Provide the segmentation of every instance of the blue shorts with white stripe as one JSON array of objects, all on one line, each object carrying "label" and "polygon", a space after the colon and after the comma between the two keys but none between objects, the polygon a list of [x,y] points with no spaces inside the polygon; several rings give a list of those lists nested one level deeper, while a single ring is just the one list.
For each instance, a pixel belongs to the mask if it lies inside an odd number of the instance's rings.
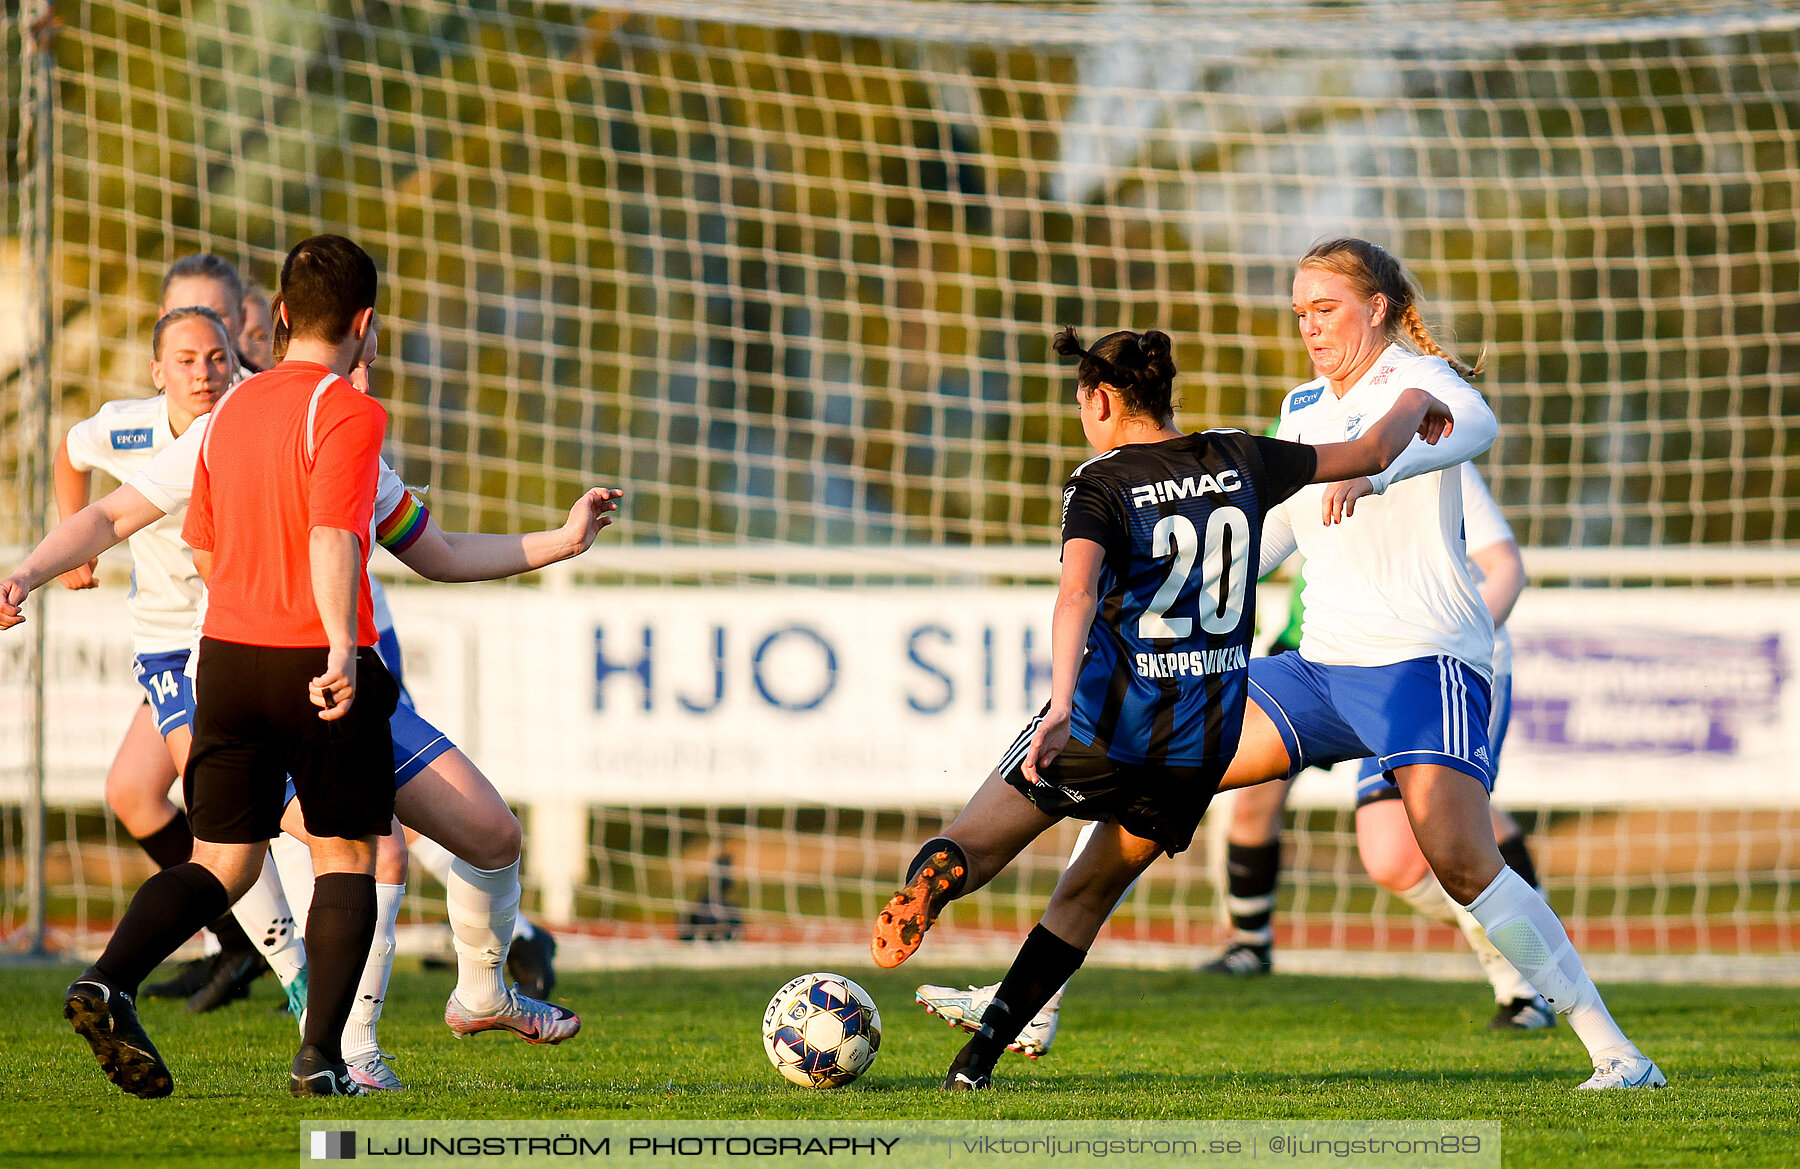
[{"label": "blue shorts with white stripe", "polygon": [[1309,766],[1328,767],[1343,760],[1373,757],[1383,772],[1414,764],[1440,764],[1471,775],[1492,791],[1491,751],[1488,734],[1491,694],[1488,680],[1463,661],[1442,655],[1371,667],[1319,665],[1294,652],[1250,661],[1250,698],[1278,728],[1290,758],[1290,776]]},{"label": "blue shorts with white stripe", "polygon": [[[1509,674],[1499,674],[1494,679],[1488,727],[1490,764],[1489,771],[1495,781],[1488,785],[1491,793],[1497,785],[1499,763],[1510,720],[1511,678]],[[1365,758],[1358,767],[1356,793],[1358,806],[1377,800],[1398,798],[1399,793],[1376,758]]]}]

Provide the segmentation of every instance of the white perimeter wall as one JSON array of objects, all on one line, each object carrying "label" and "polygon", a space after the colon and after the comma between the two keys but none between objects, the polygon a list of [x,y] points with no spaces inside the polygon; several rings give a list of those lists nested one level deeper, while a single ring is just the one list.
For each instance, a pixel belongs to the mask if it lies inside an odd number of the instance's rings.
[{"label": "white perimeter wall", "polygon": [[[398,586],[389,593],[407,655],[407,680],[422,712],[463,746],[508,797],[521,802],[955,804],[966,797],[1048,693],[1050,589],[542,588]],[[1800,770],[1788,745],[1800,740],[1800,690],[1792,676],[1800,608],[1778,590],[1528,590],[1513,619],[1516,654],[1515,716],[1500,772],[1502,802],[1530,805],[1792,806],[1800,802]],[[98,802],[105,768],[141,693],[131,675],[121,592],[50,590],[50,799]],[[0,636],[0,765],[10,801],[24,759],[22,630]],[[1302,803],[1346,804],[1349,778],[1309,774],[1295,794]]]}]

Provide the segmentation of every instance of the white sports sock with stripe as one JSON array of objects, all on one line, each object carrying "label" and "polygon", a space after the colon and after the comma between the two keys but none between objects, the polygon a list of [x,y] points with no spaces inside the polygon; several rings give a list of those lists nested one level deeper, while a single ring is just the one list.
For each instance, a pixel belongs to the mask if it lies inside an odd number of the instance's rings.
[{"label": "white sports sock with stripe", "polygon": [[506,989],[501,975],[511,942],[521,893],[518,861],[500,870],[479,870],[459,858],[453,861],[447,888],[447,903],[458,961],[458,981],[454,997],[474,1014],[487,1014],[499,1009],[504,1004]]},{"label": "white sports sock with stripe", "polygon": [[1613,1020],[1559,919],[1546,903],[1512,868],[1503,866],[1493,882],[1467,906],[1494,945],[1520,970],[1559,1013],[1563,1013],[1594,1059],[1642,1055]]},{"label": "white sports sock with stripe", "polygon": [[375,931],[351,1011],[341,1036],[342,1052],[347,1063],[372,1056],[379,1051],[376,1032],[391,975],[396,946],[395,927],[406,885],[377,883]]},{"label": "white sports sock with stripe", "polygon": [[1398,895],[1426,917],[1457,926],[1482,966],[1494,991],[1496,1002],[1506,1004],[1518,999],[1535,997],[1537,992],[1515,966],[1494,946],[1479,923],[1468,910],[1454,902],[1429,870],[1421,881]]},{"label": "white sports sock with stripe", "polygon": [[[448,849],[435,841],[423,836],[416,836],[410,844],[410,852],[429,872],[448,888],[450,883],[450,872],[452,863],[455,859]],[[514,920],[513,939],[530,938],[535,932],[534,925],[521,913],[517,913]]]}]

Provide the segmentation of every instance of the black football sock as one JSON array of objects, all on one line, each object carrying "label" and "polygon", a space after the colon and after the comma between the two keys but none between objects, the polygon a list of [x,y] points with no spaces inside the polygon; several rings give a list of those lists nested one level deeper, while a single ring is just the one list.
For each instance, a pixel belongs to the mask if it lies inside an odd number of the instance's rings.
[{"label": "black football sock", "polygon": [[1506,864],[1521,876],[1532,888],[1541,888],[1532,858],[1526,843],[1525,834],[1521,831],[1498,843],[1498,850]]},{"label": "black football sock", "polygon": [[185,814],[178,809],[165,825],[146,836],[134,838],[141,848],[157,865],[159,869],[167,869],[186,862],[191,858],[193,839]]},{"label": "black football sock", "polygon": [[341,1061],[341,1034],[356,999],[357,989],[376,927],[376,882],[372,875],[345,873],[323,873],[316,878],[305,938],[308,967],[308,1004],[303,1044],[316,1047],[330,1061]]},{"label": "black football sock", "polygon": [[1266,944],[1271,934],[1270,926],[1280,871],[1280,841],[1279,837],[1265,845],[1227,844],[1228,907],[1233,925],[1239,934],[1259,938]]},{"label": "black football sock", "polygon": [[[192,854],[193,837],[185,814],[179,808],[165,825],[147,836],[134,839],[159,867],[165,870],[188,861]],[[238,952],[257,949],[230,913],[225,913],[205,926],[218,940],[223,951]]]},{"label": "black football sock", "polygon": [[951,867],[947,875],[950,879],[949,885],[942,897],[934,898],[934,908],[940,908],[942,904],[954,900],[961,895],[965,885],[968,867],[966,856],[958,844],[948,837],[939,836],[926,841],[908,866],[905,884],[910,884],[928,860],[938,852],[949,853]]},{"label": "black football sock", "polygon": [[163,870],[144,881],[114,932],[103,954],[89,970],[107,983],[134,996],[140,983],[153,969],[210,920],[229,909],[229,895],[217,878],[203,866],[188,861]]},{"label": "black football sock", "polygon": [[982,1017],[980,1026],[955,1059],[950,1071],[970,1069],[989,1073],[1006,1048],[1080,967],[1087,952],[1064,941],[1040,924],[1032,929]]}]

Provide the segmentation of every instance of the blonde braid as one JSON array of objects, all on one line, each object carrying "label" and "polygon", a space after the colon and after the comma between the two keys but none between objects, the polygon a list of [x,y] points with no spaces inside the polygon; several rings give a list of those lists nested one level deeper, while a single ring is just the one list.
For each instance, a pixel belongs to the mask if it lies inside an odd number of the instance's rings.
[{"label": "blonde braid", "polygon": [[1420,353],[1443,358],[1460,377],[1468,380],[1480,373],[1485,363],[1485,352],[1473,367],[1463,363],[1443,350],[1432,336],[1417,309],[1416,304],[1408,301],[1397,324],[1407,335]]}]

